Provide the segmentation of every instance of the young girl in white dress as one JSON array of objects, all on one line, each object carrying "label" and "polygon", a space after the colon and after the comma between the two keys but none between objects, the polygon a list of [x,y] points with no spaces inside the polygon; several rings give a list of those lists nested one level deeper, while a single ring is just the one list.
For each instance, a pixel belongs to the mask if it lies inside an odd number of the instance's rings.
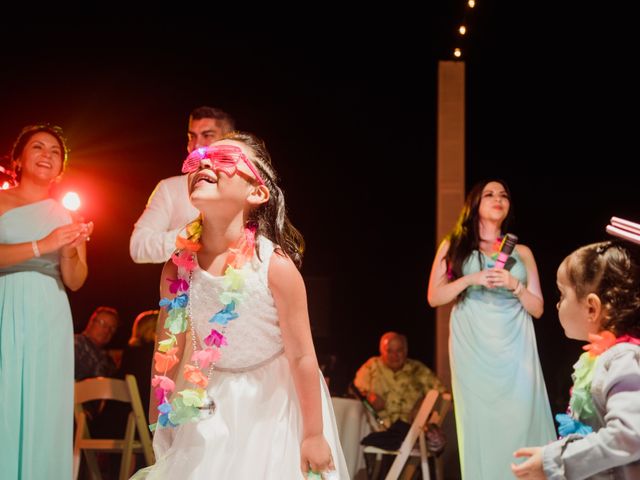
[{"label": "young girl in white dress", "polygon": [[283,197],[265,145],[251,134],[233,132],[214,144],[191,153],[182,167],[187,174],[191,201],[202,213],[177,240],[178,249],[163,269],[160,288],[163,308],[158,325],[150,415],[153,422],[156,464],[138,472],[133,478],[194,480],[207,479],[291,479],[314,478],[348,479],[328,390],[319,371],[310,330],[305,288],[299,268],[303,256],[303,238],[288,220]]}]

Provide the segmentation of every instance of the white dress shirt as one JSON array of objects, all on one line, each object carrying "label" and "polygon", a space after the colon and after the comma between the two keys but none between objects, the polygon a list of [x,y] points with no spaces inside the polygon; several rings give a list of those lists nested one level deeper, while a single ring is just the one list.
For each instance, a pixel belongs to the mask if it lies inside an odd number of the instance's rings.
[{"label": "white dress shirt", "polygon": [[162,263],[167,261],[176,248],[175,243],[177,234],[190,222],[198,217],[199,211],[190,203],[187,182],[187,174],[164,179],[159,182],[150,197],[144,211],[136,223],[130,239],[130,255],[135,263]]}]

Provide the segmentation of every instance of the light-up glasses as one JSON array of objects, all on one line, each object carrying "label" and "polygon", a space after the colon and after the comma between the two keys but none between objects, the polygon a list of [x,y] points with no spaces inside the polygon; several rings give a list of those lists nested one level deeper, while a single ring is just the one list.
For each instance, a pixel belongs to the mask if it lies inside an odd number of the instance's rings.
[{"label": "light-up glasses", "polygon": [[256,168],[239,147],[232,145],[212,145],[212,146],[197,148],[190,153],[185,160],[182,167],[182,173],[191,173],[196,171],[199,167],[201,160],[207,158],[211,160],[212,166],[213,171],[221,171],[225,173],[229,176],[235,175],[237,171],[237,164],[241,159],[246,164],[260,185],[265,185],[264,181]]}]

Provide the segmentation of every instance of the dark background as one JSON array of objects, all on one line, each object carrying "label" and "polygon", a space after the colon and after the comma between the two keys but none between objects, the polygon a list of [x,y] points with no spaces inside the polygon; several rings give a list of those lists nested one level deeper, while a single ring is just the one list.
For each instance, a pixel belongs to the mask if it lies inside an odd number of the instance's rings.
[{"label": "dark background", "polygon": [[157,306],[160,265],[134,265],[128,255],[129,234],[156,182],[177,173],[185,154],[188,111],[200,105],[219,106],[233,115],[239,127],[265,139],[279,171],[292,220],[305,235],[308,247],[303,272],[308,284],[312,321],[318,352],[338,355],[333,387],[339,395],[361,362],[376,353],[379,334],[392,328],[409,335],[411,356],[433,366],[434,311],[426,303],[426,284],[437,242],[434,234],[437,72],[438,60],[451,60],[458,24],[465,18],[470,32],[461,44],[467,71],[467,186],[487,177],[502,177],[510,185],[517,222],[512,230],[536,255],[546,302],[546,314],[535,323],[540,355],[554,411],[565,410],[572,365],[580,351],[580,344],[566,339],[556,317],[555,271],[562,258],[580,245],[605,238],[604,228],[612,214],[640,221],[633,167],[636,162],[637,93],[632,12],[603,4],[592,7],[541,2],[524,5],[480,0],[472,12],[461,2],[431,2],[421,14],[399,5],[348,12],[342,9],[270,11],[275,21],[209,11],[168,14],[87,15],[83,20],[38,12],[3,17],[0,38],[0,152],[7,154],[22,125],[46,121],[64,126],[72,152],[69,167],[57,191],[78,190],[84,202],[81,213],[96,224],[88,250],[90,275],[82,290],[70,294],[76,330],[80,331],[96,305],[116,306],[124,321],[112,344],[124,346],[136,313]]}]

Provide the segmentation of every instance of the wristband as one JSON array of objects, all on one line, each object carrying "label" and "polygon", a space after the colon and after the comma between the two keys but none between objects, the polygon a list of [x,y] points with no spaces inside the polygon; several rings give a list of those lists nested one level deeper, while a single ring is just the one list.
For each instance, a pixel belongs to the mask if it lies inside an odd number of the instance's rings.
[{"label": "wristband", "polygon": [[37,241],[33,240],[31,243],[33,252],[35,257],[40,257],[41,255],[37,243]]}]

